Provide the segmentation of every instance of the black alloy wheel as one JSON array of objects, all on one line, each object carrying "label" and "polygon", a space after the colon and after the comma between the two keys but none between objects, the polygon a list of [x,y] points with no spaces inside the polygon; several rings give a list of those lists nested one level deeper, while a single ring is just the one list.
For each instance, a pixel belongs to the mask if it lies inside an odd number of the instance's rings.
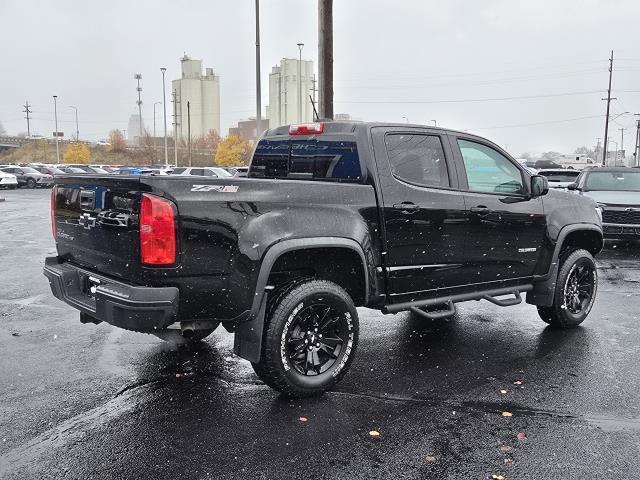
[{"label": "black alloy wheel", "polygon": [[590,303],[594,292],[594,284],[593,280],[595,272],[592,264],[584,262],[573,264],[566,281],[564,288],[564,303],[568,311],[574,315],[579,315],[585,310]]},{"label": "black alloy wheel", "polygon": [[592,255],[587,250],[580,249],[566,252],[562,257],[555,288],[552,306],[537,306],[541,319],[550,325],[564,328],[576,326],[582,323],[589,314],[594,304],[597,290],[597,269]]},{"label": "black alloy wheel", "polygon": [[304,308],[296,314],[286,333],[286,361],[298,372],[306,376],[313,376],[320,375],[332,367],[340,356],[341,351],[345,348],[349,333],[348,324],[343,312],[338,311],[330,305],[318,303]]},{"label": "black alloy wheel", "polygon": [[352,299],[343,288],[332,282],[324,280],[304,279],[292,283],[271,294],[265,323],[260,362],[252,363],[255,372],[264,383],[288,396],[301,397],[319,395],[340,381],[352,363],[357,348],[359,324],[357,311]]}]

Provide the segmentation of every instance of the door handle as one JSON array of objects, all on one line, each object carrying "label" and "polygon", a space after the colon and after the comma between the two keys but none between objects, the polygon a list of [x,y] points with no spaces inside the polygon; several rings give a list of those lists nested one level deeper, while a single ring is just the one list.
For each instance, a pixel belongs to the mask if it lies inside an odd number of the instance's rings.
[{"label": "door handle", "polygon": [[486,215],[490,213],[491,213],[491,209],[485,206],[476,206],[478,207],[473,207],[469,210],[473,213],[480,215]]},{"label": "door handle", "polygon": [[401,213],[409,215],[414,213],[418,211],[420,208],[420,206],[411,202],[403,202],[401,203],[395,204],[394,203],[393,208],[397,210],[401,210]]}]

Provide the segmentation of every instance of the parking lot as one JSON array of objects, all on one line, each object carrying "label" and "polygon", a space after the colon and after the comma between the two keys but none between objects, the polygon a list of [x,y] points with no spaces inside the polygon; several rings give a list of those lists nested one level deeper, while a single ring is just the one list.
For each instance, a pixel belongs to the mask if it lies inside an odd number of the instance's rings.
[{"label": "parking lot", "polygon": [[451,320],[428,321],[403,314],[387,315],[361,308],[361,343],[352,369],[335,390],[316,399],[288,400],[259,382],[248,362],[233,355],[233,336],[221,328],[194,349],[176,349],[149,335],[122,331],[107,325],[81,325],[76,311],[54,298],[41,271],[45,256],[55,254],[49,219],[49,190],[19,190],[0,192],[6,201],[0,204],[0,321],[0,478],[294,478],[430,478],[445,479],[636,478],[640,477],[640,379],[636,371],[640,360],[639,305],[640,243],[608,243],[598,258],[599,290],[594,309],[582,327],[560,331],[544,325],[531,305],[503,309],[483,301],[461,304],[458,315]]}]

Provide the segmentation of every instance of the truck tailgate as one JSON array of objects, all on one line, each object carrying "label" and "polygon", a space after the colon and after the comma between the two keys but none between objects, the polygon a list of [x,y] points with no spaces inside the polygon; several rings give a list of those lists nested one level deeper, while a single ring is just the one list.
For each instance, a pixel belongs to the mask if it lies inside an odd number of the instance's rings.
[{"label": "truck tailgate", "polygon": [[119,176],[108,177],[104,176],[83,175],[82,176],[59,178],[52,194],[52,220],[55,224],[55,235],[59,257],[75,264],[99,271],[105,274],[132,280],[139,277],[140,265],[140,246],[138,222],[139,209],[142,192],[139,177]]}]

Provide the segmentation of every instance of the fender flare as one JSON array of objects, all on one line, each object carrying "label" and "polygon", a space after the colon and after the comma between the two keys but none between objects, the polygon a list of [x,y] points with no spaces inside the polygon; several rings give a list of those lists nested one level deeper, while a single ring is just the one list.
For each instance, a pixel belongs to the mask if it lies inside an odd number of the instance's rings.
[{"label": "fender flare", "polygon": [[340,237],[321,237],[319,238],[305,238],[284,240],[273,245],[267,250],[263,257],[255,289],[255,294],[248,320],[239,323],[236,328],[234,338],[234,353],[245,359],[255,363],[260,362],[263,331],[266,311],[268,278],[274,265],[280,256],[291,251],[318,248],[345,248],[357,252],[362,263],[365,286],[365,305],[369,300],[369,278],[366,257],[362,246],[353,239]]},{"label": "fender flare", "polygon": [[533,290],[527,293],[526,300],[527,303],[540,306],[551,306],[553,302],[559,265],[559,256],[567,236],[572,233],[578,231],[594,231],[598,233],[602,236],[602,229],[599,225],[591,224],[571,224],[562,228],[557,238],[549,270],[546,274],[537,276],[534,280],[534,286]]}]

